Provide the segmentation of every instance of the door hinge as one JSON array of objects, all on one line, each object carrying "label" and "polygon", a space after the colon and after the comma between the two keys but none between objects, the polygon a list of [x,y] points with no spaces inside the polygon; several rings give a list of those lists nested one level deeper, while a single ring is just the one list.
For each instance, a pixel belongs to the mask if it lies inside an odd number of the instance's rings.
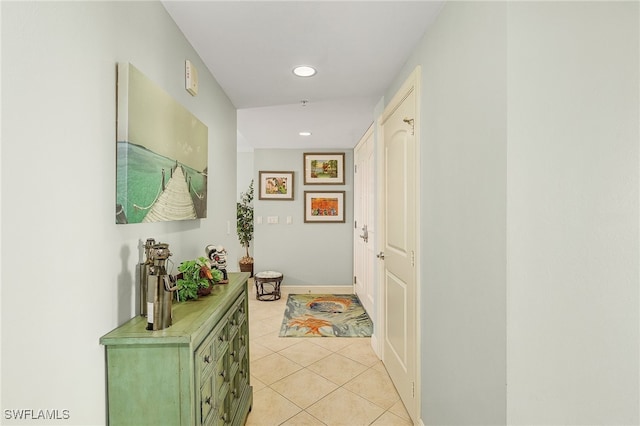
[{"label": "door hinge", "polygon": [[354,276],[353,283],[355,286],[357,283],[357,278],[358,277]]},{"label": "door hinge", "polygon": [[412,397],[415,398],[415,382],[412,382]]},{"label": "door hinge", "polygon": [[357,170],[357,165],[354,165],[354,173],[357,173],[358,169]]},{"label": "door hinge", "polygon": [[415,130],[414,119],[412,118],[404,118],[403,121],[411,126],[411,135],[413,135],[415,134]]},{"label": "door hinge", "polygon": [[411,265],[414,266],[415,266],[415,253],[412,249],[411,254]]}]

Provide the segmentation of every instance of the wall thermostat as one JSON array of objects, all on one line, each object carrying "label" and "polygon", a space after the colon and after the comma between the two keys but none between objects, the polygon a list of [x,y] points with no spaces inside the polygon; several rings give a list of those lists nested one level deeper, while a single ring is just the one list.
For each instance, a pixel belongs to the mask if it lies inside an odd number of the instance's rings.
[{"label": "wall thermostat", "polygon": [[189,60],[185,60],[185,88],[192,96],[196,96],[198,91],[198,75],[197,70],[193,64]]}]

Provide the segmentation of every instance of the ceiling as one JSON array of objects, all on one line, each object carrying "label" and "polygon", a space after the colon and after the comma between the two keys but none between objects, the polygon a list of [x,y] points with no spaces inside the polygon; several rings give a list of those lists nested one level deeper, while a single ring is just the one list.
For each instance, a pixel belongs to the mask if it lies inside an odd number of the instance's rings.
[{"label": "ceiling", "polygon": [[[287,148],[291,149],[352,148],[374,120],[374,109],[441,8],[443,1],[269,1],[163,1],[164,6],[238,110],[238,150]],[[304,78],[296,77],[291,70],[298,65],[311,65],[317,69],[316,76]],[[299,136],[300,131],[311,131],[311,136]]]}]

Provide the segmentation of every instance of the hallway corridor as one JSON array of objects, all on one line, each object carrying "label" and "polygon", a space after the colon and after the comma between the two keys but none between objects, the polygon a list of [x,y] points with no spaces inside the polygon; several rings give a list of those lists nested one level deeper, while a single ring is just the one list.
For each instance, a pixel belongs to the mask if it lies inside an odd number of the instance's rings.
[{"label": "hallway corridor", "polygon": [[254,393],[253,407],[246,424],[252,426],[286,425],[291,426],[314,425],[325,426],[350,425],[372,425],[381,426],[412,425],[410,419],[382,363],[372,350],[370,338],[324,338],[320,337],[302,338],[282,338],[278,337],[288,294],[285,287],[280,301],[256,301],[252,278],[249,282],[250,351],[251,382]]}]

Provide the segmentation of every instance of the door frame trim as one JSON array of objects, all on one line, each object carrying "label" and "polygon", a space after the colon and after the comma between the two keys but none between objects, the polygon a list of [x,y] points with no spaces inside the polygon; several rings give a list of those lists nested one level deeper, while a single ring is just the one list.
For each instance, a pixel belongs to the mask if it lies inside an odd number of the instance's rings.
[{"label": "door frame trim", "polygon": [[[415,355],[416,367],[414,380],[415,386],[415,405],[413,409],[416,421],[421,422],[421,357],[421,328],[422,318],[420,306],[421,294],[421,255],[421,242],[420,209],[421,177],[420,159],[421,151],[420,147],[421,97],[420,86],[421,66],[417,65],[409,75],[380,115],[376,123],[376,127],[378,139],[375,143],[377,162],[376,167],[380,192],[384,185],[380,181],[384,164],[384,141],[383,124],[389,117],[411,93],[415,92],[415,114],[414,123],[416,184],[415,188],[416,242],[415,257],[416,261],[415,270],[415,282],[416,290],[415,304],[416,322],[415,333],[416,351]],[[384,288],[384,265],[379,261],[376,269],[377,283],[376,321],[378,330],[384,330],[386,323],[385,313],[383,308],[386,303]],[[377,202],[377,215],[376,215],[378,234],[375,251],[379,253],[384,247],[383,213],[384,209],[383,197],[379,196]],[[380,360],[384,359],[384,337],[382,333],[376,341],[377,350]],[[406,407],[408,411],[412,408]]]}]

